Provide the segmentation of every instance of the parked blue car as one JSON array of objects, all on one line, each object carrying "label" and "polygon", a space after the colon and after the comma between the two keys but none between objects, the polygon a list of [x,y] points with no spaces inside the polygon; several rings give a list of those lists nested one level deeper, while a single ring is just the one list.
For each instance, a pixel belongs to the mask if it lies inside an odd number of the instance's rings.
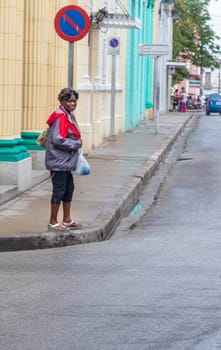
[{"label": "parked blue car", "polygon": [[210,113],[217,113],[221,114],[221,93],[213,93],[208,96],[206,103],[206,115],[210,115]]}]

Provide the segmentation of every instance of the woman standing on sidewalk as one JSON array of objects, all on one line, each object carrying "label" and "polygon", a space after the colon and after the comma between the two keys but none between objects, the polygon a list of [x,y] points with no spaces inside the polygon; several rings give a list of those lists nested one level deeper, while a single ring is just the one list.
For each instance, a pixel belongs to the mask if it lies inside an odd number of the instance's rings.
[{"label": "woman standing on sidewalk", "polygon": [[[46,147],[45,162],[46,168],[50,171],[52,184],[51,211],[48,227],[49,230],[62,231],[67,230],[70,228],[74,229],[82,227],[80,224],[72,220],[70,210],[71,212],[71,205],[74,189],[74,181],[72,171],[75,169],[78,157],[78,149],[82,147],[82,142],[80,130],[77,121],[73,112],[76,108],[79,95],[76,91],[69,88],[65,88],[60,91],[58,98],[60,105],[49,117],[47,121],[49,128]],[[62,223],[58,223],[58,214],[61,202],[62,202],[63,212],[63,218]]]},{"label": "woman standing on sidewalk", "polygon": [[185,91],[185,89],[183,86],[180,93],[180,111],[182,112],[186,112],[187,110],[187,95]]}]

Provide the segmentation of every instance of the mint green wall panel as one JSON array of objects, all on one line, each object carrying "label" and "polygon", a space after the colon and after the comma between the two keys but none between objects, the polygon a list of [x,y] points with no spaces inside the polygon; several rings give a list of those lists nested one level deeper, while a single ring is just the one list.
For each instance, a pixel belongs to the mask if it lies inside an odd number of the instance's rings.
[{"label": "mint green wall panel", "polygon": [[[147,77],[146,94],[146,98],[145,105],[146,109],[149,109],[153,107],[153,59],[149,57],[147,57]],[[147,35],[146,42],[148,43],[152,43],[153,41],[153,6],[154,4],[152,0],[151,6],[150,4],[148,12],[147,29]]]},{"label": "mint green wall panel", "polygon": [[127,50],[126,73],[126,121],[125,126],[126,130],[132,129],[144,119],[146,108],[152,108],[152,103],[153,87],[152,59],[144,56],[139,56],[139,44],[152,43],[153,31],[153,8],[148,0],[144,1],[128,0],[128,11],[132,17],[139,18],[142,22],[142,29],[129,29],[127,33]]}]

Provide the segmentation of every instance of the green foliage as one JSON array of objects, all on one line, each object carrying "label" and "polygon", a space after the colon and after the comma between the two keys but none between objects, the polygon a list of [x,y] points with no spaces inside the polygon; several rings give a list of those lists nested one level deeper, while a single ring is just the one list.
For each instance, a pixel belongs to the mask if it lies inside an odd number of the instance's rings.
[{"label": "green foliage", "polygon": [[[218,67],[217,58],[220,48],[216,41],[220,39],[210,27],[209,23],[211,19],[208,11],[208,7],[210,0],[175,0],[175,5],[179,15],[179,19],[174,22],[173,35],[173,60],[191,60],[192,63],[200,67]],[[173,78],[173,82],[178,82],[184,79],[187,75],[186,69],[179,71]]]},{"label": "green foliage", "polygon": [[180,69],[176,69],[175,73],[172,76],[172,85],[174,85],[179,82],[186,78],[187,80],[190,76],[189,71],[185,68],[178,68]]}]

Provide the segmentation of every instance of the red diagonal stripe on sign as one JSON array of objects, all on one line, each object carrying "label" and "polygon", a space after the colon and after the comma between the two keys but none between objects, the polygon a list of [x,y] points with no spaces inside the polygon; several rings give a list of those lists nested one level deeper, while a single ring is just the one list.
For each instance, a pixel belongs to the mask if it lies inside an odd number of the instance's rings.
[{"label": "red diagonal stripe on sign", "polygon": [[63,16],[66,21],[76,30],[79,34],[83,32],[82,31],[80,27],[74,22],[73,22],[71,18],[69,17],[64,13]]}]

